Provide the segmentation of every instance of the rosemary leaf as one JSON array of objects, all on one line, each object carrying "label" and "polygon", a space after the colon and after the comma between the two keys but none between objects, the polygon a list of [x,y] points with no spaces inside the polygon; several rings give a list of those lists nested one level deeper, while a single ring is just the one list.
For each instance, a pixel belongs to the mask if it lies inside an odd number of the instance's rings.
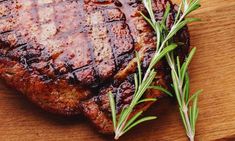
[{"label": "rosemary leaf", "polygon": [[193,123],[193,127],[195,127],[196,118],[197,114],[196,116],[197,112],[196,113],[197,109],[198,101],[198,97],[197,95],[194,99],[192,108],[192,112],[193,118],[190,120],[192,120],[194,124]]},{"label": "rosemary leaf", "polygon": [[167,29],[166,26],[166,21],[168,16],[170,12],[170,5],[171,4],[167,3],[166,8],[166,10],[163,17],[161,23],[161,27],[162,25],[163,29]]},{"label": "rosemary leaf", "polygon": [[175,25],[179,18],[181,11],[183,3],[183,2],[182,0],[179,6],[177,14],[175,18],[174,25]]},{"label": "rosemary leaf", "polygon": [[156,32],[155,23],[152,23],[151,19],[147,18],[141,11],[140,13],[144,18],[151,26]]},{"label": "rosemary leaf", "polygon": [[177,73],[179,74],[179,78],[183,78],[181,76],[181,70],[179,57],[177,55],[177,59],[175,60],[177,60],[176,65],[177,63]]},{"label": "rosemary leaf", "polygon": [[177,74],[173,71],[175,70],[171,70],[172,77],[174,88],[174,89],[178,103],[180,108],[182,108],[183,107],[182,102],[183,101],[179,98],[182,97],[179,95],[181,95],[178,89],[178,84],[179,86],[177,79]]},{"label": "rosemary leaf", "polygon": [[137,51],[136,54],[137,65],[139,78],[139,83],[143,82],[142,81],[142,76],[141,65],[140,60],[141,62],[139,54],[138,53]]},{"label": "rosemary leaf", "polygon": [[199,94],[200,95],[203,91],[204,90],[198,90],[197,92],[193,94],[187,102],[186,104],[189,105],[189,102],[197,98]]},{"label": "rosemary leaf", "polygon": [[146,98],[141,100],[136,104],[138,104],[146,102],[154,102],[158,100],[155,98]]},{"label": "rosemary leaf", "polygon": [[125,126],[124,131],[138,118],[142,115],[143,111],[141,111],[139,112],[132,117],[127,123]]},{"label": "rosemary leaf", "polygon": [[172,44],[164,48],[160,54],[158,53],[156,53],[156,54],[153,59],[152,59],[150,64],[149,67],[149,68],[153,68],[156,64],[156,63],[162,59],[164,57],[165,57],[166,54],[174,50],[177,46],[176,44]]},{"label": "rosemary leaf", "polygon": [[[188,101],[189,97],[190,85],[189,80],[190,82],[188,73],[186,73],[185,76],[185,90],[186,88],[185,95],[185,101]],[[187,105],[188,105],[188,104],[187,103]]]},{"label": "rosemary leaf", "polygon": [[[192,106],[189,106],[189,119],[193,119],[193,117]],[[190,120],[191,127],[193,128],[192,124],[193,126],[193,120]]]},{"label": "rosemary leaf", "polygon": [[152,9],[152,0],[143,0],[144,5],[148,12],[152,22],[155,23],[156,23],[155,17]]},{"label": "rosemary leaf", "polygon": [[196,51],[196,48],[193,48],[190,53],[184,64],[186,64],[181,68],[181,72],[182,80],[184,80],[185,74],[190,62],[191,62],[192,59]]},{"label": "rosemary leaf", "polygon": [[186,15],[184,16],[186,16],[190,13],[194,11],[199,8],[200,8],[200,3],[199,5],[200,1],[201,0],[195,0],[191,2],[189,8],[185,11]]},{"label": "rosemary leaf", "polygon": [[116,110],[115,106],[116,108],[113,95],[110,91],[108,95],[109,95],[110,104],[112,113],[112,118],[114,129],[116,128]]},{"label": "rosemary leaf", "polygon": [[128,107],[123,107],[121,113],[120,113],[118,121],[120,122],[122,119],[123,121],[122,117],[123,119],[125,112],[126,114],[127,108]]},{"label": "rosemary leaf", "polygon": [[138,84],[138,80],[136,72],[134,75],[135,89],[136,87],[134,94],[135,95],[137,93],[139,85]]},{"label": "rosemary leaf", "polygon": [[125,134],[127,132],[134,127],[139,124],[144,122],[156,119],[158,118],[155,116],[148,116],[150,117],[145,117],[137,121],[127,128],[124,132]]},{"label": "rosemary leaf", "polygon": [[173,97],[173,94],[166,89],[160,86],[150,86],[149,89],[152,89],[159,90],[167,94],[172,97]]},{"label": "rosemary leaf", "polygon": [[118,122],[118,126],[120,129],[121,125],[123,129],[125,125],[126,124],[124,124],[126,120],[130,119],[129,118],[129,115],[131,111],[130,110],[129,106],[123,111],[125,112],[121,113],[120,120]]},{"label": "rosemary leaf", "polygon": [[201,20],[197,18],[188,18],[184,20],[179,22],[175,25],[172,26],[174,27],[172,27],[170,32],[166,38],[166,40],[168,40],[172,38],[176,33],[186,25],[189,23],[199,21]]}]

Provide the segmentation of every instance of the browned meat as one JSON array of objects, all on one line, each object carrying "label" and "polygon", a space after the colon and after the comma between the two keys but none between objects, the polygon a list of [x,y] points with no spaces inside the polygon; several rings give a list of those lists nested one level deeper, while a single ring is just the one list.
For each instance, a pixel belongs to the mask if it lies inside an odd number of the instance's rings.
[{"label": "browned meat", "polygon": [[[142,57],[144,70],[148,64],[155,49],[155,43],[154,34],[152,30],[142,17],[139,12],[147,13],[140,0],[36,0],[0,0],[0,78],[3,79],[11,86],[27,96],[33,102],[48,111],[65,115],[77,115],[81,112],[86,116],[98,127],[101,132],[108,133],[112,132],[109,104],[107,97],[107,92],[111,90],[115,94],[117,105],[119,110],[130,102],[133,92],[133,74],[136,70],[136,64],[134,60],[134,52],[139,51]],[[162,86],[168,89],[169,79],[169,71],[165,61],[163,59],[156,67],[158,74],[154,83]],[[182,58],[187,54],[189,45],[189,36],[186,26],[176,37],[177,41],[185,43],[177,52]],[[161,20],[166,6],[167,0],[154,0],[153,6],[157,20]],[[176,6],[171,4],[172,11],[167,20],[169,28],[173,22]],[[161,97],[162,93],[158,91],[148,91],[146,97]],[[152,103],[146,103],[137,107],[136,111],[147,109]]]}]

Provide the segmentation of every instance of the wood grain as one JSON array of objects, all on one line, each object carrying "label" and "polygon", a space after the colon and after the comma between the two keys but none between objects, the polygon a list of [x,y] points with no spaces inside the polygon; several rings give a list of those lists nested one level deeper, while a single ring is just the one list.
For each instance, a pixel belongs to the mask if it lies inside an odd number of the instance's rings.
[{"label": "wood grain", "polygon": [[[202,19],[200,23],[195,23],[190,25],[191,40],[192,46],[196,46],[198,50],[190,68],[192,92],[200,88],[204,89],[204,93],[200,98],[200,113],[197,128],[197,134],[196,139],[200,141],[223,140],[235,140],[235,0],[201,0],[202,8],[191,15],[194,17],[198,17]],[[56,140],[87,141],[111,141],[112,137],[103,136],[95,132],[86,120],[82,118],[64,118],[49,114],[34,106],[23,97],[0,82],[0,141],[31,141],[29,140],[41,141],[47,140],[52,141]],[[161,99],[147,114],[157,115],[160,119],[140,125],[122,138],[121,141],[144,141],[183,141],[188,139],[185,136],[184,130],[181,125],[177,105],[172,99]]]}]

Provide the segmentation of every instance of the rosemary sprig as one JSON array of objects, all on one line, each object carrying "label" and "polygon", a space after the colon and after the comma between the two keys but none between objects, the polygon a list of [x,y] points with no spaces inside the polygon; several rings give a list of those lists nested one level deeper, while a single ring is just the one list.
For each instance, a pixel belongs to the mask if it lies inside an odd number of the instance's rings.
[{"label": "rosemary sprig", "polygon": [[[173,86],[179,106],[180,113],[186,132],[187,135],[190,140],[190,141],[194,141],[195,131],[195,125],[197,120],[198,114],[198,107],[197,105],[198,95],[203,91],[201,90],[198,91],[189,98],[189,76],[187,72],[189,64],[191,61],[196,51],[196,48],[193,48],[188,57],[185,61],[181,66],[179,57],[175,57],[173,52],[168,53],[166,56],[167,61],[171,69],[171,73],[173,84]],[[163,36],[163,37],[159,39],[164,39],[159,43],[161,44],[160,49],[164,47],[164,46],[172,43],[172,37],[182,28],[188,23],[191,22],[197,21],[200,19],[192,18],[186,18],[186,16],[192,12],[200,7],[199,0],[182,0],[179,7],[178,12],[176,16],[175,21],[172,27],[168,32],[168,30],[165,25],[165,18],[168,16],[169,12],[169,4],[167,8],[161,24],[159,28],[159,25],[154,27],[159,29],[154,29],[158,37],[159,36]],[[152,25],[152,23],[157,22],[151,18],[146,20]],[[151,7],[147,7],[148,11],[151,16],[153,13]],[[146,6],[150,6],[151,0],[146,0]],[[182,15],[181,15],[180,11],[183,11]],[[190,101],[192,101],[192,105],[190,105]]]},{"label": "rosemary sprig", "polygon": [[[175,58],[172,54],[172,53],[167,54],[166,59],[167,57],[168,64],[170,65],[174,91],[179,105],[179,109],[180,113],[186,132],[187,135],[190,141],[194,141],[195,131],[195,126],[198,116],[198,111],[199,113],[197,101],[198,100],[198,96],[202,91],[203,90],[199,90],[194,94],[190,97],[189,88],[189,76],[187,70],[188,70],[188,66],[194,54],[195,54],[196,48],[193,48],[185,62],[181,65],[178,57]],[[192,102],[191,106],[190,104],[191,100]]]},{"label": "rosemary sprig", "polygon": [[[188,22],[198,21],[198,19],[192,18],[185,18],[188,14],[200,7],[199,0],[182,0],[174,23],[172,27],[168,32],[166,25],[166,20],[169,14],[170,10],[170,5],[168,4],[162,21],[160,22],[156,21],[152,8],[152,4],[151,0],[143,0],[143,3],[147,10],[150,17],[150,19],[141,13],[142,15],[155,31],[157,39],[156,50],[155,54],[151,60],[146,72],[143,76],[142,74],[140,58],[138,53],[136,53],[136,59],[138,71],[138,75],[134,73],[135,87],[135,91],[131,102],[129,106],[123,108],[118,118],[117,115],[116,106],[113,94],[110,91],[109,97],[112,113],[112,117],[114,130],[115,134],[115,139],[117,139],[131,129],[137,125],[143,122],[155,119],[157,118],[154,116],[146,117],[136,120],[142,115],[143,111],[141,111],[134,115],[131,115],[134,109],[138,104],[149,101],[155,101],[158,99],[141,99],[145,93],[147,89],[151,89],[151,88],[160,90],[168,94],[172,94],[160,86],[150,86],[155,78],[156,74],[154,67],[163,57],[166,57],[169,64],[172,70],[173,85],[180,108],[180,112],[182,117],[183,122],[185,126],[188,137],[193,140],[195,132],[195,124],[198,114],[197,101],[198,95],[201,91],[198,92],[189,99],[189,77],[187,71],[188,66],[195,52],[195,49],[191,52],[188,58],[182,66],[180,66],[180,62],[177,57],[177,64],[174,58],[173,51],[177,46],[172,39],[177,32],[185,26]],[[192,99],[194,104],[190,107],[189,104]],[[183,13],[181,16],[180,11],[183,7]],[[187,110],[188,106],[189,106],[189,115]]]},{"label": "rosemary sprig", "polygon": [[[154,98],[149,98],[141,99],[147,90],[148,89],[156,89],[165,92],[170,95],[173,96],[167,90],[159,86],[150,86],[152,83],[156,75],[156,73],[153,67],[151,68],[149,74],[145,73],[144,78],[142,78],[142,72],[139,54],[137,52],[136,55],[136,59],[138,71],[138,75],[134,73],[135,91],[132,100],[129,106],[125,107],[124,107],[119,116],[119,118],[117,118],[116,114],[117,114],[115,101],[112,93],[110,91],[109,95],[109,99],[112,113],[113,126],[115,134],[115,139],[117,139],[131,129],[137,125],[143,122],[151,120],[158,118],[154,116],[144,117],[138,120],[137,119],[142,115],[143,111],[141,111],[136,114],[132,116],[131,115],[135,107],[139,104],[144,102],[155,101],[158,99]],[[168,53],[176,48],[176,47],[175,43],[174,45],[170,45],[163,49],[156,57],[154,55],[153,60],[155,62],[157,62],[163,58]]]},{"label": "rosemary sprig", "polygon": [[[195,126],[198,116],[198,107],[197,103],[198,99],[198,95],[203,91],[199,90],[189,98],[189,76],[187,72],[189,64],[191,61],[196,51],[196,48],[193,48],[190,53],[188,57],[182,65],[180,64],[179,57],[175,58],[173,52],[169,53],[166,55],[167,61],[171,69],[171,73],[173,84],[174,89],[179,106],[179,109],[180,113],[186,132],[187,135],[190,141],[194,141],[195,131]],[[188,22],[196,21],[199,19],[190,19],[188,18],[184,19],[189,13],[195,10],[200,7],[199,2],[199,0],[191,1],[183,0],[180,5],[176,18],[175,22],[171,30],[174,30],[174,28],[181,24],[183,25]],[[182,4],[184,8],[182,16],[178,20],[178,17],[182,8]],[[189,105],[190,101],[193,101],[193,105]]]}]

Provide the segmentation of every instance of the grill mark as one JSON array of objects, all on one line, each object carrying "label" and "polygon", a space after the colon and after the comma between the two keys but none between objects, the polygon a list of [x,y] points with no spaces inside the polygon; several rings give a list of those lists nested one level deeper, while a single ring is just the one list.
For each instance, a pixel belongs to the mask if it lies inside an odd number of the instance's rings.
[{"label": "grill mark", "polygon": [[12,40],[11,41],[15,40],[13,41],[15,42],[11,42],[11,44],[9,43],[5,46],[3,47],[7,49],[7,51],[9,51],[17,48],[27,44],[22,38],[19,34],[15,33],[17,32],[13,30],[11,30],[4,32],[0,33],[0,38],[1,38],[3,42],[8,42],[8,40],[9,36]]},{"label": "grill mark", "polygon": [[27,43],[21,43],[23,44],[18,44],[14,47],[16,48],[19,48],[23,46],[27,46]]},{"label": "grill mark", "polygon": [[13,0],[0,0],[0,4],[10,2],[12,2],[13,4]]},{"label": "grill mark", "polygon": [[58,79],[65,78],[69,77],[68,80],[73,82],[73,84],[79,82],[79,80],[76,75],[75,73],[78,72],[82,72],[90,69],[91,67],[91,65],[89,64],[87,65],[86,65],[82,67],[75,69],[71,69],[69,72],[57,75],[55,79]]},{"label": "grill mark", "polygon": [[[33,15],[33,18],[36,19],[36,21],[38,21],[38,18],[39,16],[38,16],[38,12],[37,11],[38,11],[38,7],[37,6],[35,7],[31,11],[33,11],[33,14],[32,15]],[[114,62],[115,61],[115,65],[117,65],[116,60],[117,60],[116,57],[114,54],[113,50],[112,53],[113,55],[112,56],[115,56]],[[93,67],[97,65],[93,65]],[[91,51],[93,53],[94,53],[92,50]],[[40,23],[40,24],[43,24],[43,23]],[[17,48],[18,46],[15,46]],[[44,7],[46,6],[43,5]],[[109,37],[110,35],[107,36]],[[105,26],[106,28],[107,26]],[[95,70],[97,70],[96,68]],[[94,59],[91,59],[94,60]],[[37,17],[35,18],[35,17]],[[114,49],[112,48],[112,49]],[[93,55],[94,56],[94,54]],[[34,1],[35,2],[35,1]],[[35,4],[34,5],[35,5]],[[54,20],[55,21],[55,20]],[[114,22],[114,21],[113,21]],[[116,22],[116,21],[115,22]],[[106,22],[105,22],[106,23]],[[68,33],[69,34],[69,33]],[[93,57],[94,58],[94,57]],[[93,61],[94,62],[94,61]],[[97,76],[98,76],[98,75]]]},{"label": "grill mark", "polygon": [[86,65],[82,67],[75,69],[72,70],[71,73],[78,72],[82,70],[88,69],[88,68],[92,66],[89,64],[87,65]]},{"label": "grill mark", "polygon": [[[11,61],[20,62],[20,63],[22,66],[30,71],[32,71],[32,70],[28,68],[27,61],[23,57],[18,60],[8,56],[0,56],[0,59],[8,61]],[[44,74],[45,73],[41,73],[40,71],[33,69],[35,70],[33,70],[35,74],[39,74],[37,75],[46,85],[46,83],[50,83],[53,79],[49,76]],[[27,72],[26,70],[25,74]]]},{"label": "grill mark", "polygon": [[7,34],[11,32],[15,32],[13,30],[10,30],[6,31],[0,32],[0,34],[5,35],[3,34]]},{"label": "grill mark", "polygon": [[[8,50],[6,56],[10,58],[11,58],[13,59],[11,60],[18,61],[18,59],[25,56],[25,53],[22,52],[26,52],[27,51],[27,47],[30,45],[26,44],[21,46],[20,46],[17,48],[10,50]],[[16,53],[18,52],[23,53],[19,56],[18,57]]]},{"label": "grill mark", "polygon": [[19,49],[25,49],[29,46],[26,42],[25,44],[20,45],[16,48]]},{"label": "grill mark", "polygon": [[8,1],[13,1],[11,0],[0,0],[0,4],[1,3]]},{"label": "grill mark", "polygon": [[7,49],[7,52],[11,51],[15,49],[22,49],[20,48],[30,46],[26,43],[21,43],[23,44],[17,44],[16,46],[12,46]]}]

